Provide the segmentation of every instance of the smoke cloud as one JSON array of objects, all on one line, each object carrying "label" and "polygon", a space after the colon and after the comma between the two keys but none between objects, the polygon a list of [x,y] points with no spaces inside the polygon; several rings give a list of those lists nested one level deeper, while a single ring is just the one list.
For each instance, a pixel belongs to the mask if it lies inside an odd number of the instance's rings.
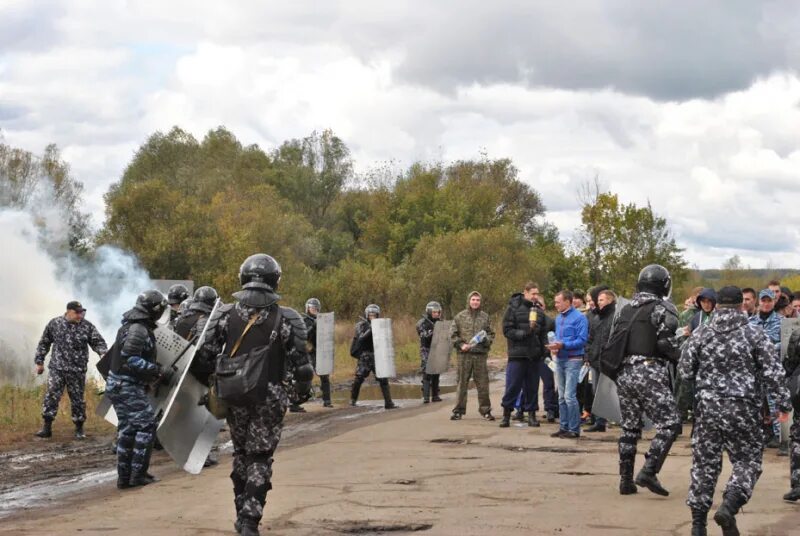
[{"label": "smoke cloud", "polygon": [[[7,382],[23,385],[35,382],[34,360],[35,350],[44,328],[49,320],[64,313],[69,300],[79,300],[87,309],[86,319],[96,326],[110,347],[113,342],[123,312],[132,307],[139,292],[155,286],[132,255],[111,246],[100,246],[89,259],[80,258],[69,251],[68,244],[69,233],[68,216],[58,205],[47,186],[41,186],[23,208],[0,208],[0,271],[0,296],[3,302],[0,308],[0,383]],[[98,358],[90,349],[90,375]]]}]

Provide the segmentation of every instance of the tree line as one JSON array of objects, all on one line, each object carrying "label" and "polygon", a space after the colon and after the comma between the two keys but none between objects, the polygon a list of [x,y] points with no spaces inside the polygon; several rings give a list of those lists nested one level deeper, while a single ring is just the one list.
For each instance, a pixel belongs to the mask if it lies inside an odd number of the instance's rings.
[{"label": "tree line", "polygon": [[[105,225],[95,234],[82,236],[82,248],[111,244],[133,252],[153,278],[196,280],[196,285],[213,285],[224,298],[238,288],[237,269],[242,260],[253,252],[267,252],[280,261],[284,271],[280,292],[288,303],[299,306],[311,295],[321,299],[325,308],[353,318],[370,302],[378,303],[390,314],[416,314],[429,300],[439,300],[451,315],[464,307],[468,291],[481,290],[489,313],[504,309],[508,296],[528,280],[535,280],[550,296],[562,288],[585,288],[604,282],[624,294],[631,294],[640,267],[653,261],[666,265],[679,283],[686,275],[686,264],[665,220],[649,207],[622,203],[614,193],[588,188],[576,240],[564,241],[546,218],[546,209],[537,190],[521,180],[512,160],[479,155],[474,159],[451,162],[417,162],[399,171],[384,167],[357,175],[348,146],[330,130],[286,141],[273,150],[243,144],[224,126],[210,131],[200,140],[176,126],[168,132],[155,132],[143,143],[105,197]],[[19,174],[18,167],[0,159],[0,188]],[[80,194],[80,182],[69,177],[66,165],[66,178]],[[79,204],[72,210],[80,217]]]}]

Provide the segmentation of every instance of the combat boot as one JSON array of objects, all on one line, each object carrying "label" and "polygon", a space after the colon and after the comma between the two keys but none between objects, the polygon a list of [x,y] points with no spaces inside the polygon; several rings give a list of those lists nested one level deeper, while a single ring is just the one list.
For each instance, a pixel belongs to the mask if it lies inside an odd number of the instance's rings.
[{"label": "combat boot", "polygon": [[619,491],[621,495],[636,494],[638,490],[636,485],[633,480],[634,458],[627,458],[625,459],[620,459],[619,463],[620,469],[620,480]]},{"label": "combat boot", "polygon": [[528,415],[528,426],[531,427],[539,427],[540,423],[537,419],[534,411],[530,411]]},{"label": "combat boot", "polygon": [[386,383],[380,385],[381,390],[385,403],[385,409],[396,409],[398,406],[394,404],[391,398],[390,390],[390,386]]},{"label": "combat boot", "polygon": [[42,438],[48,438],[52,437],[52,419],[44,418],[43,423],[43,428],[39,431],[35,433],[35,436]]},{"label": "combat boot", "polygon": [[707,516],[708,512],[706,511],[695,509],[691,509],[692,517],[692,527],[691,536],[707,536]]},{"label": "combat boot", "polygon": [[797,487],[792,487],[790,491],[783,496],[783,500],[788,501],[796,502],[796,501],[800,500],[800,486],[795,486]]},{"label": "combat boot", "polygon": [[246,518],[241,519],[240,530],[239,534],[242,536],[261,536],[258,528],[259,522],[256,520]]},{"label": "combat boot", "polygon": [[358,399],[361,386],[361,382],[355,380],[352,386],[351,391],[351,399],[350,406],[356,406]]},{"label": "combat boot", "polygon": [[740,534],[736,523],[735,516],[743,502],[725,497],[724,496],[722,504],[715,514],[714,517],[714,521],[723,529],[722,536],[739,536]]},{"label": "combat boot", "polygon": [[306,411],[301,405],[294,403],[296,404],[291,404],[289,408],[289,412],[294,413],[306,413]]},{"label": "combat boot", "polygon": [[75,425],[75,431],[74,435],[76,439],[84,439],[87,437],[86,436],[83,429],[83,422],[76,422]]},{"label": "combat boot", "polygon": [[510,422],[512,410],[507,408],[503,408],[503,415],[500,425],[499,423],[499,427],[503,428],[507,428],[510,427]]},{"label": "combat boot", "polygon": [[636,476],[635,482],[636,486],[645,487],[655,494],[663,496],[668,496],[670,492],[663,487],[657,477],[658,468],[660,467],[658,457],[648,454],[646,456],[645,464]]}]

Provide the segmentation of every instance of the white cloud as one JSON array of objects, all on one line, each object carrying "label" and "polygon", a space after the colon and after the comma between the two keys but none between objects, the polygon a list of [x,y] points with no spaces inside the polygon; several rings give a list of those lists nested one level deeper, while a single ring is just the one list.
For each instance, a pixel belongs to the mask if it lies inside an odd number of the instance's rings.
[{"label": "white cloud", "polygon": [[[523,179],[540,191],[554,221],[566,237],[579,225],[577,189],[596,175],[625,202],[650,203],[670,221],[690,261],[704,267],[716,267],[736,253],[752,266],[800,264],[800,214],[795,207],[800,201],[800,78],[788,69],[760,79],[764,65],[790,68],[796,57],[792,39],[777,51],[773,42],[759,48],[748,61],[734,64],[722,77],[710,63],[707,77],[721,76],[722,82],[704,86],[685,99],[662,100],[664,91],[648,97],[653,71],[632,60],[626,66],[635,71],[613,80],[613,70],[602,75],[611,82],[594,84],[553,75],[551,63],[540,65],[553,76],[530,81],[491,66],[491,59],[505,60],[502,46],[489,39],[479,17],[483,10],[423,9],[414,2],[398,2],[389,8],[375,3],[326,3],[316,9],[302,3],[280,4],[256,2],[237,10],[217,3],[195,2],[121,4],[76,1],[59,4],[62,9],[20,12],[14,17],[0,17],[0,34],[8,24],[32,21],[52,29],[47,40],[6,47],[0,58],[0,124],[7,142],[37,151],[55,141],[86,188],[87,207],[95,214],[95,224],[102,220],[102,196],[149,133],[178,125],[201,137],[209,129],[224,124],[244,142],[270,148],[286,139],[330,127],[347,141],[362,171],[380,162],[472,158],[485,148],[491,157],[512,157]],[[610,46],[597,54],[620,53],[620,58],[603,59],[603,66],[622,61],[618,25],[604,21],[593,35]],[[476,32],[458,36],[434,32],[433,22],[450,17]],[[570,41],[565,65],[583,65],[592,47]],[[428,71],[452,56],[461,63],[442,73],[450,87],[443,91],[442,78]],[[538,39],[535,30],[511,32],[526,51]],[[774,5],[748,24],[779,20],[782,7]],[[603,13],[592,9],[577,24],[588,31]],[[711,47],[701,57],[721,58],[715,44],[692,37],[691,44]],[[652,12],[639,8],[627,14],[649,28]],[[695,50],[686,46],[674,52],[673,60],[690,59]],[[485,47],[485,56],[468,58],[459,47],[472,51]],[[746,34],[764,36],[763,28],[748,28]],[[499,11],[510,21],[517,7]],[[674,63],[662,67],[685,77]],[[785,7],[786,21],[796,15]],[[556,18],[550,22],[567,25],[569,21]],[[575,60],[577,46],[583,59]]]}]

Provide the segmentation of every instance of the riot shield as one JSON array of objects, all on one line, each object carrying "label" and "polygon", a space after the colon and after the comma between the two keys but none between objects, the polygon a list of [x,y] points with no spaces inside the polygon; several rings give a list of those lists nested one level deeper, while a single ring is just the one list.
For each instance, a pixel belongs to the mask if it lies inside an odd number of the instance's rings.
[{"label": "riot shield", "polygon": [[800,318],[781,318],[781,336],[780,357],[781,361],[786,358],[789,340],[793,331],[800,328]]},{"label": "riot shield", "polygon": [[391,319],[385,318],[378,318],[371,321],[371,326],[374,350],[376,378],[394,378],[396,375],[395,362],[395,356],[393,342],[393,336]]},{"label": "riot shield", "polygon": [[594,415],[604,418],[611,422],[619,423],[621,420],[621,414],[620,405],[615,382],[604,374],[600,373],[597,379],[597,386],[591,410]]},{"label": "riot shield", "polygon": [[446,372],[449,367],[450,355],[453,348],[450,339],[450,332],[452,321],[448,321],[440,320],[434,324],[433,336],[427,363],[425,373],[430,374],[441,374]]},{"label": "riot shield", "polygon": [[320,376],[333,374],[334,364],[334,350],[335,346],[334,339],[334,332],[335,320],[333,311],[328,313],[319,313],[316,319],[316,339],[315,343],[316,359],[316,373]]},{"label": "riot shield", "polygon": [[[202,347],[205,336],[211,322],[209,320],[198,337],[196,345],[176,362],[178,380],[175,388],[170,390],[170,395],[165,404],[163,414],[157,430],[159,440],[169,455],[178,465],[191,474],[198,474],[202,469],[214,441],[223,425],[224,421],[216,419],[200,401],[208,393],[208,388],[197,380],[189,371],[190,365],[198,349]],[[209,315],[209,319],[213,318],[221,303],[219,299]]]}]

